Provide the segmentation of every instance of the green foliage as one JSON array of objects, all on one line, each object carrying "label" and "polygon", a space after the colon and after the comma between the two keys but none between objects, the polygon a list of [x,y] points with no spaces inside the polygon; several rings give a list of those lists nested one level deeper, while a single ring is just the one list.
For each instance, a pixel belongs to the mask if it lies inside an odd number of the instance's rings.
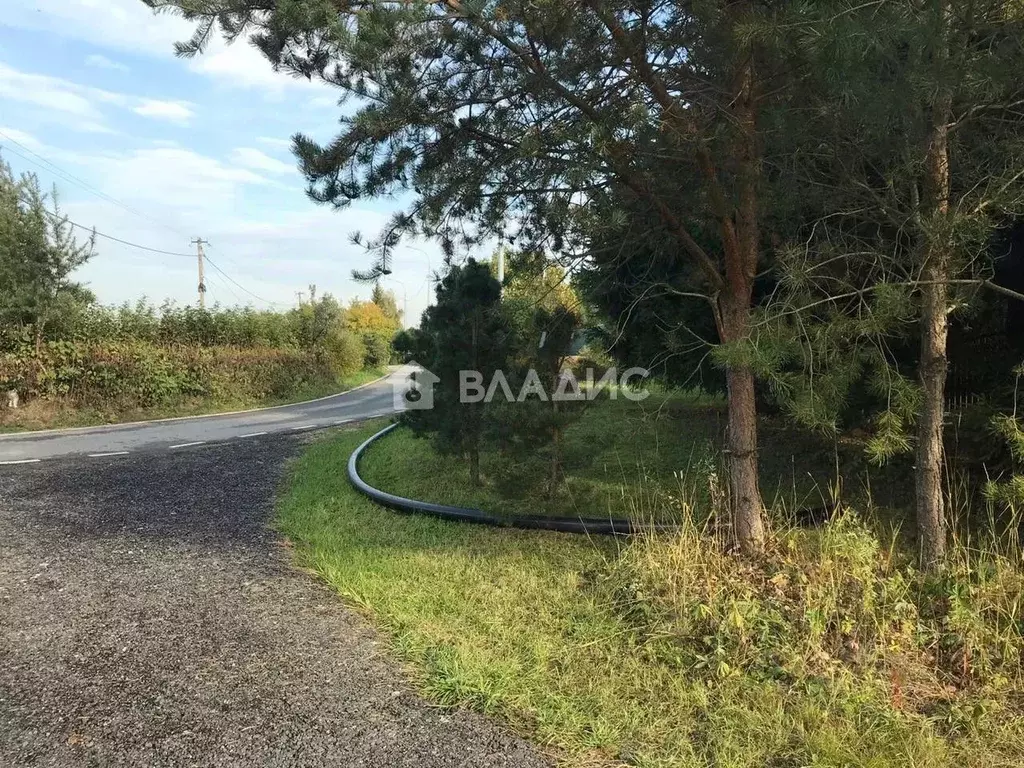
[{"label": "green foliage", "polygon": [[38,180],[33,174],[25,174],[19,179],[15,178],[9,165],[0,158],[0,324],[32,324],[40,335],[59,308],[88,302],[90,293],[70,280],[71,273],[94,255],[95,235],[80,243],[74,238],[72,226],[60,212],[55,192],[48,196],[41,192]]},{"label": "green foliage", "polygon": [[391,323],[394,327],[401,327],[403,318],[402,313],[398,308],[396,298],[393,292],[383,289],[379,284],[375,284],[372,291],[370,301],[379,307],[384,315]]},{"label": "green foliage", "polygon": [[392,343],[396,334],[401,330],[401,322],[392,294],[375,289],[374,296],[383,302],[383,306],[375,301],[363,301],[353,300],[345,311],[343,324],[345,329],[359,338],[365,351],[365,366],[370,367],[380,367],[389,363],[393,354]]},{"label": "green foliage", "polygon": [[[996,505],[1009,512],[1011,529],[1024,519],[1024,423],[1017,414],[1014,406],[1014,412],[999,414],[992,417],[991,427],[996,436],[1004,442],[1010,452],[1011,464],[1009,471],[1000,477],[989,477],[984,486],[984,496],[989,504]],[[1014,391],[1014,401],[1015,405],[1019,391],[1020,377],[1024,375],[1024,366],[1019,366],[1016,370],[1017,379]]]},{"label": "green foliage", "polygon": [[562,438],[565,431],[583,412],[585,394],[567,364],[574,341],[581,328],[582,319],[574,308],[553,302],[523,306],[523,300],[512,298],[505,304],[505,317],[518,314],[521,323],[510,323],[509,346],[510,354],[504,372],[513,394],[520,396],[524,386],[532,381],[539,384],[545,396],[529,395],[522,402],[505,403],[500,394],[490,406],[492,413],[491,433],[502,450],[521,456],[530,455],[547,458],[548,495],[553,498],[562,480]]},{"label": "green foliage", "polygon": [[329,366],[336,376],[343,377],[363,369],[370,357],[362,341],[359,337],[340,328],[336,328],[323,341],[324,354]]},{"label": "green foliage", "polygon": [[366,369],[388,363],[390,346],[382,340],[369,355],[360,335],[346,327],[347,312],[328,295],[286,313],[217,307],[205,310],[166,303],[158,308],[144,300],[115,307],[76,302],[46,325],[37,345],[34,326],[0,326],[0,386],[18,389],[24,401],[39,400],[81,409],[102,408],[107,413],[144,408],[168,407],[187,400],[255,404],[289,398],[302,391],[322,392]]},{"label": "green foliage", "polygon": [[29,397],[65,401],[81,406],[115,404],[125,407],[148,407],[167,404],[177,399],[193,397],[222,398],[227,395],[240,399],[260,400],[283,397],[309,384],[335,380],[336,372],[303,351],[260,347],[205,347],[181,345],[156,345],[146,340],[89,342],[51,341],[44,344],[39,357],[29,345],[0,355],[0,380],[18,384]]},{"label": "green foliage", "polygon": [[424,312],[419,333],[402,337],[403,346],[419,362],[440,379],[434,390],[434,405],[433,409],[409,411],[404,418],[418,434],[434,434],[438,447],[444,452],[464,455],[468,458],[470,474],[474,482],[479,482],[479,454],[486,420],[492,412],[484,402],[461,402],[462,372],[476,372],[483,377],[484,387],[506,363],[508,335],[501,312],[499,283],[492,277],[488,266],[471,259],[464,266],[452,266],[436,288],[436,302]]}]

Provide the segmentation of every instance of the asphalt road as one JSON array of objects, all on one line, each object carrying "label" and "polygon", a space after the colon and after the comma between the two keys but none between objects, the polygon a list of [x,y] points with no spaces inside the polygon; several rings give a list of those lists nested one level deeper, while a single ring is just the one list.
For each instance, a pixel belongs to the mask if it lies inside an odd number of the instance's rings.
[{"label": "asphalt road", "polygon": [[[391,409],[390,385],[382,384],[327,401],[254,414],[126,428],[127,436],[112,438],[102,429],[57,439],[35,436],[14,440],[24,452],[41,443],[48,460],[0,469],[0,766],[366,766],[538,768],[550,764],[533,747],[483,716],[435,707],[417,695],[374,630],[310,575],[293,568],[288,549],[271,528],[274,496],[288,461],[315,437],[294,427],[368,415]],[[141,449],[117,456],[57,455],[114,446],[113,438]],[[215,438],[239,437],[238,431],[268,431],[267,435],[213,442]],[[165,443],[190,438],[203,443],[171,450]],[[348,457],[338,456],[339,473]]]},{"label": "asphalt road", "polygon": [[349,392],[309,402],[240,413],[29,433],[0,435],[0,464],[27,463],[73,455],[100,457],[112,454],[121,455],[142,450],[172,450],[237,439],[248,439],[274,433],[305,430],[334,426],[357,420],[394,412],[393,384],[403,382],[409,371],[400,367],[386,379]]}]

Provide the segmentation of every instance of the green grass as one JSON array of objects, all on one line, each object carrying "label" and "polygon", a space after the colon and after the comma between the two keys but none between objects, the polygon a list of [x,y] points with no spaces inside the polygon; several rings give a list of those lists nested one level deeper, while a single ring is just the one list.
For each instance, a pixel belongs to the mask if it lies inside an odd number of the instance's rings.
[{"label": "green grass", "polygon": [[334,382],[320,382],[303,386],[284,397],[258,399],[237,397],[189,398],[159,406],[123,408],[113,405],[106,407],[77,407],[67,402],[44,400],[31,401],[16,411],[0,410],[0,433],[12,433],[35,430],[91,426],[149,420],[214,414],[297,403],[346,391],[374,380],[385,374],[387,369],[368,369],[342,378]]},{"label": "green grass", "polygon": [[[468,707],[498,717],[571,766],[893,766],[1013,766],[1024,764],[1019,656],[1020,568],[1003,560],[961,564],[938,583],[925,580],[854,517],[843,518],[819,531],[780,531],[762,560],[749,561],[724,553],[720,542],[699,528],[687,527],[677,536],[613,539],[487,528],[383,510],[352,490],[345,479],[345,461],[355,446],[383,425],[377,422],[346,430],[313,445],[296,463],[279,504],[278,528],[292,542],[298,563],[313,570],[382,629],[426,696],[443,705]],[[393,452],[368,453],[363,474],[378,478],[389,476]],[[425,468],[434,467],[427,442],[414,443]],[[439,494],[449,487],[444,476],[434,475]]]},{"label": "green grass", "polygon": [[[514,457],[492,450],[481,453],[482,488],[471,485],[465,460],[458,456],[442,456],[430,449],[430,442],[416,438],[402,427],[367,450],[378,459],[368,463],[363,475],[369,483],[392,493],[428,501],[480,508],[499,514],[568,515],[599,518],[653,515],[672,520],[682,512],[683,486],[698,476],[701,507],[707,507],[715,478],[723,478],[721,438],[726,420],[722,405],[706,396],[675,393],[656,393],[637,403],[624,399],[593,401],[564,434],[563,481],[553,498],[544,483],[549,474],[544,456]],[[907,485],[893,481],[894,471],[867,467],[859,446],[841,444],[796,430],[781,420],[763,420],[760,457],[762,491],[767,502],[781,512],[829,505],[837,486],[860,507],[897,504]],[[866,491],[873,487],[869,506]]]}]

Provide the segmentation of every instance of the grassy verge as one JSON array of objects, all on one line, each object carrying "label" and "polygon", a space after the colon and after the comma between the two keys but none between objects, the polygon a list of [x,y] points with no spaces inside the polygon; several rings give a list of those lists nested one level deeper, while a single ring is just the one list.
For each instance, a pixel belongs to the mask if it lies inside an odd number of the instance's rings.
[{"label": "grassy verge", "polygon": [[[1024,763],[1019,619],[1024,603],[1020,565],[993,552],[981,559],[964,551],[942,578],[925,579],[850,514],[817,530],[780,530],[763,558],[750,562],[723,553],[720,543],[699,527],[686,526],[678,535],[623,541],[492,529],[384,511],[350,489],[342,469],[351,450],[381,424],[352,428],[315,445],[298,461],[279,505],[279,527],[294,545],[296,556],[385,631],[427,695],[442,704],[465,706],[497,716],[557,754],[565,765],[702,766],[1015,766]],[[381,478],[393,456],[369,452],[365,474]]]},{"label": "grassy verge", "polygon": [[[721,404],[702,396],[660,392],[638,403],[624,399],[594,401],[563,435],[563,482],[553,496],[545,485],[549,472],[544,456],[513,456],[486,449],[481,455],[482,487],[472,486],[463,457],[441,455],[431,450],[429,442],[415,438],[408,429],[399,429],[367,451],[378,459],[367,464],[364,479],[383,490],[418,499],[480,508],[500,514],[577,515],[587,517],[639,517],[650,515],[672,519],[680,515],[682,502],[696,490],[703,508],[707,508],[723,474],[721,439],[726,418]],[[861,508],[898,505],[907,487],[891,469],[868,468],[858,446],[846,445],[793,429],[780,421],[765,420],[761,430],[761,485],[766,499],[780,512],[828,506],[838,488]],[[700,488],[691,487],[695,476],[701,478]]]},{"label": "grassy verge", "polygon": [[257,399],[241,397],[187,398],[154,407],[119,407],[115,405],[105,407],[77,407],[69,403],[57,400],[40,399],[31,401],[15,411],[0,410],[0,433],[101,425],[158,419],[213,414],[296,403],[347,391],[378,378],[386,373],[386,369],[368,369],[332,382],[321,382],[302,386],[285,397]]}]

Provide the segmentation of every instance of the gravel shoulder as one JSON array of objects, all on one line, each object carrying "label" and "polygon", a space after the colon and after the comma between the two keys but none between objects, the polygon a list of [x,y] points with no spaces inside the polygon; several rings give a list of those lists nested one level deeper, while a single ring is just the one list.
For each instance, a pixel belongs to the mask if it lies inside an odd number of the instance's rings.
[{"label": "gravel shoulder", "polygon": [[435,708],[417,696],[379,644],[375,632],[311,577],[291,567],[289,554],[269,528],[275,491],[286,463],[310,437],[282,435],[238,443],[105,459],[71,459],[2,469],[0,478],[0,765],[23,766],[464,766],[547,766],[530,745],[476,714]]}]

